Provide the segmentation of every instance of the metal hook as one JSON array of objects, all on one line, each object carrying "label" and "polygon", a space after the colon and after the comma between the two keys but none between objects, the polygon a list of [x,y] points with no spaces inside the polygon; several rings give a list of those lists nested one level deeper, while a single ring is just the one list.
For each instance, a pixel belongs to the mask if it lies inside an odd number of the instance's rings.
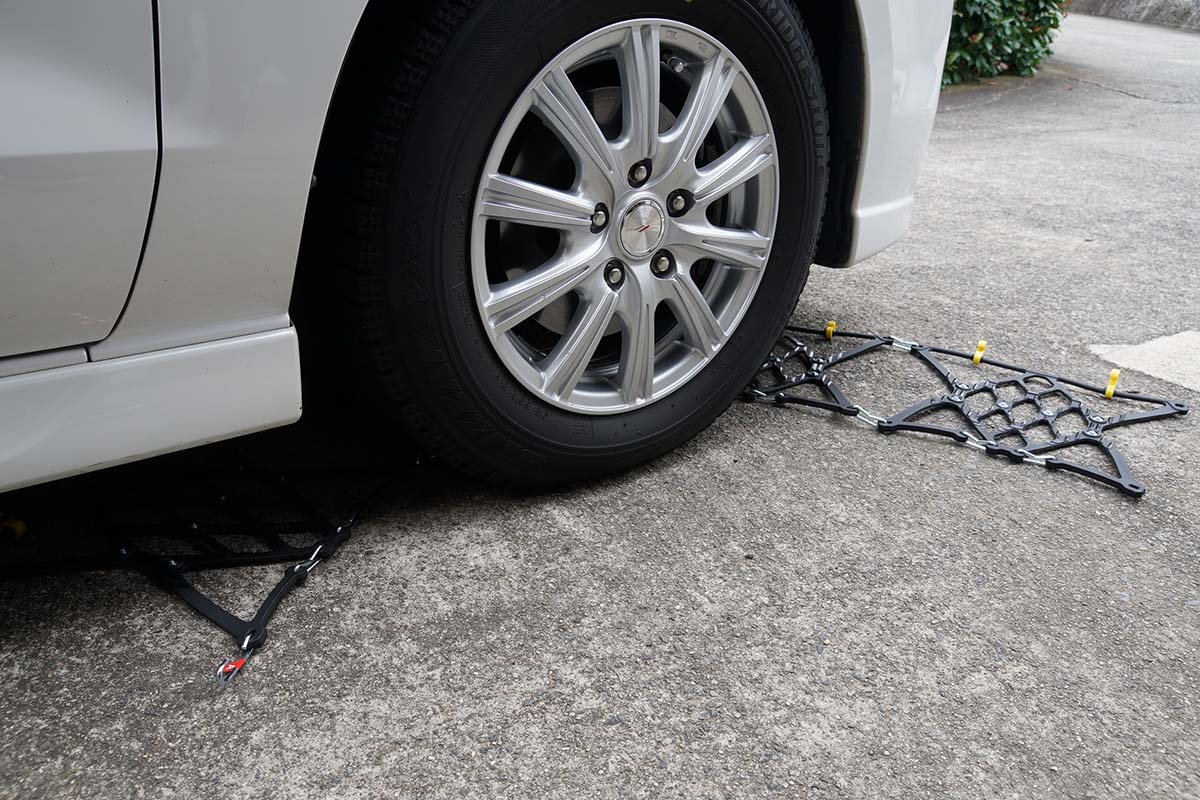
[{"label": "metal hook", "polygon": [[253,653],[253,649],[248,649],[239,656],[227,658],[217,669],[215,675],[215,679],[220,689],[225,689],[241,673]]}]

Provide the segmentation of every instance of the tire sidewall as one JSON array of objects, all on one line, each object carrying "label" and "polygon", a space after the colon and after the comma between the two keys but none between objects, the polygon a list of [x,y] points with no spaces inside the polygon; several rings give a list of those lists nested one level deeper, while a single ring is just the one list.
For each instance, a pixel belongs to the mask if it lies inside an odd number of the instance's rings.
[{"label": "tire sidewall", "polygon": [[[764,0],[727,0],[701,3],[628,0],[538,2],[498,0],[481,4],[458,30],[436,62],[418,100],[394,178],[388,215],[400,224],[388,224],[385,257],[391,265],[389,288],[405,359],[436,367],[426,390],[442,395],[423,405],[436,409],[462,446],[474,450],[494,431],[511,445],[490,444],[475,457],[528,460],[528,468],[555,456],[569,456],[581,476],[598,470],[589,460],[605,459],[613,469],[640,459],[644,451],[668,449],[698,432],[735,399],[768,350],[801,290],[815,244],[825,191],[825,134],[822,98],[812,56],[797,59],[798,22],[792,9]],[[646,407],[614,415],[581,415],[546,403],[526,389],[503,364],[484,330],[473,290],[469,246],[475,194],[493,138],[515,100],[552,57],[591,32],[611,24],[637,18],[673,19],[712,34],[740,60],[757,84],[771,118],[780,173],[779,209],[770,259],[753,300],[737,329],[710,363],[683,387]]]}]

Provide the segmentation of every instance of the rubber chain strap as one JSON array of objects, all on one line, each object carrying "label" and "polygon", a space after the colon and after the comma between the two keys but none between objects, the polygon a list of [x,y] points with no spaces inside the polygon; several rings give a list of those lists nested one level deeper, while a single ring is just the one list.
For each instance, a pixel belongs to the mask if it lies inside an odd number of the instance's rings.
[{"label": "rubber chain strap", "polygon": [[[909,431],[941,435],[986,454],[1056,470],[1068,471],[1103,483],[1135,498],[1144,495],[1147,489],[1133,474],[1123,454],[1107,434],[1111,429],[1189,413],[1187,404],[1133,392],[1116,392],[1119,371],[1113,370],[1104,388],[1045,372],[1026,369],[984,357],[987,341],[980,341],[974,353],[956,351],[889,336],[837,331],[834,321],[823,329],[789,326],[743,395],[747,400],[814,407],[861,419],[882,433]],[[884,348],[892,348],[913,354],[945,383],[946,393],[913,403],[891,417],[878,416],[850,399],[829,374],[830,369]],[[960,380],[947,365],[949,360],[963,360],[975,365],[985,364],[1014,374],[997,380]],[[1098,397],[1123,399],[1146,404],[1149,408],[1112,415],[1101,414],[1084,400],[1089,393]],[[839,352],[823,357],[798,337],[846,338],[854,344]],[[1071,448],[1088,448],[1103,455],[1112,471],[1106,471],[1068,457]],[[952,426],[936,424],[929,418],[939,411],[956,412],[963,424]],[[812,387],[817,396],[802,396],[796,392],[802,387]],[[1083,422],[1073,430],[1068,428],[1068,418]],[[1028,419],[1017,418],[1023,408]]]}]

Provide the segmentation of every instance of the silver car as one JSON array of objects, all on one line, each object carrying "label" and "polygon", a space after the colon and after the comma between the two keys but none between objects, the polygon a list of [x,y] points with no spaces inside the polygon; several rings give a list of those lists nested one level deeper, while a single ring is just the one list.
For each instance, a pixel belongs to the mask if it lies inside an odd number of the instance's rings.
[{"label": "silver car", "polygon": [[342,415],[379,438],[406,436],[466,472],[508,485],[537,486],[583,478],[639,463],[687,440],[727,408],[759,365],[794,307],[814,262],[838,268],[863,260],[900,237],[908,224],[917,169],[936,112],[951,0],[604,0],[257,0],[47,0],[0,4],[0,491],[293,422],[307,405]]}]

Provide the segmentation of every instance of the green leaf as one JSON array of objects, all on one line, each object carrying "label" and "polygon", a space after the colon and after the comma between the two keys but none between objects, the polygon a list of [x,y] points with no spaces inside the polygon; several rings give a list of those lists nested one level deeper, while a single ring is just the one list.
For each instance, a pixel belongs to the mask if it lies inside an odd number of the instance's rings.
[{"label": "green leaf", "polygon": [[1033,75],[1042,60],[1051,55],[1050,45],[1065,13],[1066,0],[955,0],[942,85],[951,85],[993,76],[1005,71],[1020,75]]}]

